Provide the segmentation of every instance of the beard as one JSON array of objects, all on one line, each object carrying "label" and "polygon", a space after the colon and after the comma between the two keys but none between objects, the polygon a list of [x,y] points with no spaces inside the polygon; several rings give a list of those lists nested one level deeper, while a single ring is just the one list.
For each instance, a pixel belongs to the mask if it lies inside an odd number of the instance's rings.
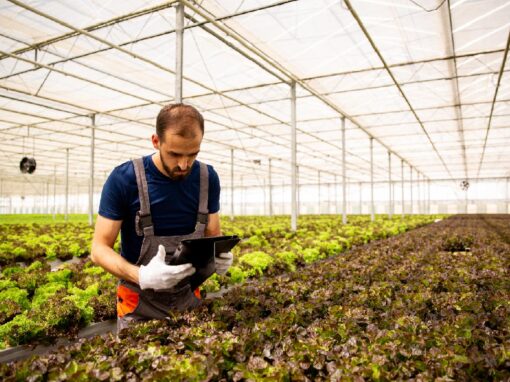
[{"label": "beard", "polygon": [[162,166],[169,177],[173,180],[177,181],[181,181],[185,179],[190,174],[191,170],[191,166],[187,168],[187,169],[183,171],[177,166],[173,168],[172,168],[165,163],[163,159],[160,154]]}]

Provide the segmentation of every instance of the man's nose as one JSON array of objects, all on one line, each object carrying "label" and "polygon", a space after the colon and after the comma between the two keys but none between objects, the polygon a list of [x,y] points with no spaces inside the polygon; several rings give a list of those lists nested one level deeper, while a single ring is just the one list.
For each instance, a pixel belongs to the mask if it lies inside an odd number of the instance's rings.
[{"label": "man's nose", "polygon": [[186,170],[188,167],[188,159],[186,158],[182,158],[184,159],[179,160],[178,165],[179,169],[182,171]]}]

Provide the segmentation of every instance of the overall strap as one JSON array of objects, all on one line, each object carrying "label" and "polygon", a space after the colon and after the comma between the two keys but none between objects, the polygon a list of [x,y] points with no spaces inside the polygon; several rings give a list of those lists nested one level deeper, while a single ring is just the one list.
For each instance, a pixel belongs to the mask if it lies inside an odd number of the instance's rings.
[{"label": "overall strap", "polygon": [[150,210],[150,204],[147,181],[144,167],[143,158],[135,158],[133,162],[136,178],[138,189],[140,204],[140,210],[136,212],[135,223],[135,229],[138,236],[150,236],[154,235],[153,225]]},{"label": "overall strap", "polygon": [[200,184],[199,201],[199,205],[196,226],[196,231],[200,225],[206,226],[208,222],[208,212],[209,176],[208,169],[206,164],[200,161]]}]

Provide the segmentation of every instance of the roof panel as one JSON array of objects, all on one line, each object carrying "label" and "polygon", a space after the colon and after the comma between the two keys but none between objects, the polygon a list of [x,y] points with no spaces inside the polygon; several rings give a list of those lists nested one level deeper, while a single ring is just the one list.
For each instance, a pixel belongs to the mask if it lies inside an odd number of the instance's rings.
[{"label": "roof panel", "polygon": [[[346,113],[347,167],[349,180],[369,180],[369,133],[374,139],[375,179],[387,180],[387,150],[394,152],[393,169],[399,175],[401,158],[428,177],[464,177],[466,165],[469,177],[508,174],[505,149],[509,146],[510,100],[509,61],[502,76],[496,103],[492,105],[510,26],[510,6],[503,0],[432,2],[400,0],[358,0],[351,3],[389,69],[385,67],[345,3],[334,0],[277,2],[273,0],[233,1],[206,0],[192,3],[200,12],[186,9],[184,40],[184,101],[195,105],[206,117],[206,133],[201,155],[229,179],[230,149],[234,149],[239,175],[235,183],[262,185],[268,158],[273,158],[278,181],[290,181],[290,82],[297,79],[298,163],[302,181],[315,182],[318,167],[326,180],[341,169],[341,113]],[[0,54],[0,134],[6,155],[21,155],[32,147],[41,163],[37,173],[50,178],[56,168],[62,174],[66,147],[77,160],[71,167],[76,176],[88,177],[91,114],[96,113],[96,166],[105,172],[120,162],[153,151],[150,139],[160,107],[174,100],[175,85],[175,9],[171,2],[136,1],[72,4],[57,0],[49,2],[27,0],[27,8],[5,3],[0,18],[0,51],[18,55],[19,59]],[[85,36],[28,10],[31,6],[77,28],[86,28],[96,38]],[[0,175],[18,176],[18,170],[10,164],[0,164]],[[452,17],[453,41],[449,34],[448,3]],[[39,67],[37,63],[53,67],[54,71]],[[483,151],[484,160],[480,173],[478,168]],[[401,86],[405,99],[393,81]],[[206,22],[205,15],[217,21]],[[27,139],[27,124],[32,125]],[[259,166],[254,159],[265,161]]]}]

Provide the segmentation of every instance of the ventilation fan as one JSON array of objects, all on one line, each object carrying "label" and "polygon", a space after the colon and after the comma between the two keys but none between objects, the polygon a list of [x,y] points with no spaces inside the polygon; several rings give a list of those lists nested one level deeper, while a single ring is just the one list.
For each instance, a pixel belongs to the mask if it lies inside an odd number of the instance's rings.
[{"label": "ventilation fan", "polygon": [[36,160],[33,158],[23,157],[20,162],[20,169],[21,173],[26,173],[31,174],[35,171],[36,167]]}]

